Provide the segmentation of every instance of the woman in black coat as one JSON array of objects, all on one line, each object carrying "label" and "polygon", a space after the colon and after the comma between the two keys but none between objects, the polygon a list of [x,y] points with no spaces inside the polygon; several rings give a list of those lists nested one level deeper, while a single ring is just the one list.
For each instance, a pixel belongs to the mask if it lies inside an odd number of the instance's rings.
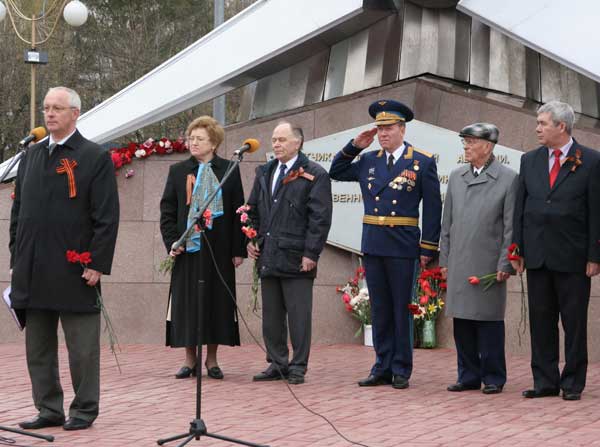
[{"label": "woman in black coat", "polygon": [[[196,119],[188,126],[186,134],[191,157],[170,167],[165,189],[160,204],[161,214],[160,223],[161,233],[166,249],[175,260],[172,272],[167,322],[166,345],[173,347],[186,347],[186,355],[184,363],[175,378],[189,378],[196,370],[195,347],[197,343],[197,327],[202,328],[203,344],[207,344],[207,356],[205,365],[209,376],[216,379],[223,379],[223,374],[217,363],[217,349],[219,344],[235,346],[240,344],[237,314],[234,298],[230,296],[227,288],[235,295],[235,268],[241,265],[246,254],[241,226],[236,210],[245,202],[239,169],[235,170],[224,185],[222,190],[208,206],[212,214],[211,223],[205,231],[206,238],[195,231],[184,245],[173,251],[172,246],[186,230],[197,207],[214,191],[228,168],[230,162],[217,156],[216,152],[224,137],[224,130],[213,117],[203,116]],[[203,304],[203,321],[198,325],[198,302]],[[217,268],[227,283],[227,287],[220,281]],[[201,278],[205,282],[201,291],[198,286]]]}]

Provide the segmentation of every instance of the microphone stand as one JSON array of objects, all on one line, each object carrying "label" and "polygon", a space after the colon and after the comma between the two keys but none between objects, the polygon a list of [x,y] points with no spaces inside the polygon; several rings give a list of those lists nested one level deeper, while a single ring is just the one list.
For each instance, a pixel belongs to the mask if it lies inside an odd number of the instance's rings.
[{"label": "microphone stand", "polygon": [[[197,383],[196,396],[196,414],[194,419],[190,423],[190,427],[188,432],[157,440],[157,445],[162,445],[169,442],[185,438],[185,440],[176,447],[183,447],[194,439],[198,442],[202,436],[204,436],[242,445],[253,447],[269,447],[269,446],[240,440],[208,432],[205,424],[201,417],[202,361],[203,331],[202,323],[204,316],[204,293],[205,281],[200,278],[198,290],[197,333],[197,344],[196,379]],[[184,244],[187,238],[194,230],[195,225],[202,227],[202,217],[204,212],[218,193],[232,173],[242,160],[244,153],[240,153],[237,160],[234,160],[224,175],[218,186],[200,207],[199,212],[178,241],[174,244],[173,248],[176,249]]]},{"label": "microphone stand", "polygon": [[[28,436],[45,440],[49,442],[54,442],[54,436],[48,435],[44,435],[25,431],[4,426],[0,426],[0,430]],[[0,183],[2,183],[15,165],[25,154],[28,146],[22,146],[19,152],[16,153],[8,167],[4,171],[0,176]]]}]

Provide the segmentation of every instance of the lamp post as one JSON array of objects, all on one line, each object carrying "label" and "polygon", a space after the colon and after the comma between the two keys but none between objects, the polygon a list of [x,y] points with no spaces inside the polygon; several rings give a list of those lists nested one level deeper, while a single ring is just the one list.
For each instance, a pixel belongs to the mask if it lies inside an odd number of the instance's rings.
[{"label": "lamp post", "polygon": [[[37,65],[48,63],[48,53],[38,51],[35,46],[45,44],[49,40],[56,29],[61,13],[68,24],[75,27],[83,25],[87,21],[88,11],[85,5],[78,0],[44,0],[42,12],[38,15],[34,14],[30,17],[23,13],[16,0],[0,0],[0,23],[4,20],[7,15],[15,33],[20,40],[31,47],[25,51],[25,63],[31,64],[30,109],[30,122],[32,130],[36,125],[36,73]],[[18,25],[21,22],[27,22],[31,27],[30,39],[27,39]],[[39,26],[43,24],[48,26]]]}]

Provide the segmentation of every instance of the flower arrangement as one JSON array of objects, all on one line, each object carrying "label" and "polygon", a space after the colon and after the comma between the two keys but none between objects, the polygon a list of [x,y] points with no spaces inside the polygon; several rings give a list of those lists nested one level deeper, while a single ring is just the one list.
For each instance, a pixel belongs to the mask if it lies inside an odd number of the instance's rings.
[{"label": "flower arrangement", "polygon": [[[108,334],[109,342],[111,351],[115,357],[115,359],[120,373],[121,370],[117,355],[117,349],[120,351],[118,339],[111,320],[99,290],[98,285],[95,285],[94,288],[96,292],[97,299],[96,306],[100,310],[105,323],[105,330]],[[79,253],[75,250],[66,250],[66,256],[67,262],[76,264],[79,263],[84,270],[85,270],[92,261],[91,253],[87,251],[85,252]]]},{"label": "flower arrangement", "polygon": [[[123,166],[131,163],[134,158],[146,158],[154,154],[164,155],[169,154],[174,152],[179,153],[183,153],[188,149],[184,139],[179,137],[177,140],[170,140],[164,137],[157,140],[150,138],[142,143],[131,142],[126,146],[119,148],[111,148],[109,151],[116,172]],[[129,169],[126,174],[126,178],[133,176],[133,170]]]},{"label": "flower arrangement", "polygon": [[346,309],[351,315],[362,323],[354,336],[359,336],[363,329],[363,326],[372,324],[370,299],[367,287],[361,287],[361,283],[365,277],[365,271],[364,267],[360,266],[356,270],[354,276],[343,286],[335,288],[337,292],[342,294],[342,300]]},{"label": "flower arrangement", "polygon": [[[527,326],[527,309],[525,288],[524,283],[523,276],[522,272],[519,273],[520,283],[520,295],[521,299],[520,314],[520,319],[518,328],[517,333],[519,346],[521,346],[521,337],[525,335],[526,330]],[[512,243],[508,248],[508,253],[507,257],[509,261],[520,261],[522,258],[518,245],[516,243]],[[574,168],[579,165],[575,164]]]},{"label": "flower arrangement", "polygon": [[440,267],[429,269],[422,269],[416,281],[416,288],[412,302],[408,306],[410,311],[413,315],[415,321],[433,321],[437,319],[444,305],[443,296],[447,288],[447,283],[443,280]]},{"label": "flower arrangement", "polygon": [[[237,209],[236,212],[239,216],[242,226],[241,230],[249,241],[257,246],[257,239],[258,233],[251,219],[248,214],[251,208],[248,204],[244,204]],[[257,261],[254,261],[252,274],[251,297],[250,308],[256,315],[260,309],[258,301],[259,281],[260,280]]]}]

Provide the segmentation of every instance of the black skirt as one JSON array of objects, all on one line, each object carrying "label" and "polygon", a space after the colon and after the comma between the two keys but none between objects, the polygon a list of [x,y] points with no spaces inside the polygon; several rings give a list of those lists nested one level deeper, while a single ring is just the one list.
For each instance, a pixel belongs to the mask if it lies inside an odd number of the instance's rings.
[{"label": "black skirt", "polygon": [[[217,248],[213,245],[218,267],[233,297],[229,293],[219,277],[205,241],[203,241],[201,250],[194,253],[184,253],[177,256],[172,273],[169,302],[170,314],[167,318],[167,328],[166,345],[173,347],[195,347],[198,342],[198,331],[202,331],[202,344],[217,344],[233,346],[240,346],[240,339],[237,312],[235,304],[235,269],[231,258],[216,252]],[[203,319],[202,324],[198,327],[198,304],[202,304]],[[200,281],[205,281],[201,287]]]}]

